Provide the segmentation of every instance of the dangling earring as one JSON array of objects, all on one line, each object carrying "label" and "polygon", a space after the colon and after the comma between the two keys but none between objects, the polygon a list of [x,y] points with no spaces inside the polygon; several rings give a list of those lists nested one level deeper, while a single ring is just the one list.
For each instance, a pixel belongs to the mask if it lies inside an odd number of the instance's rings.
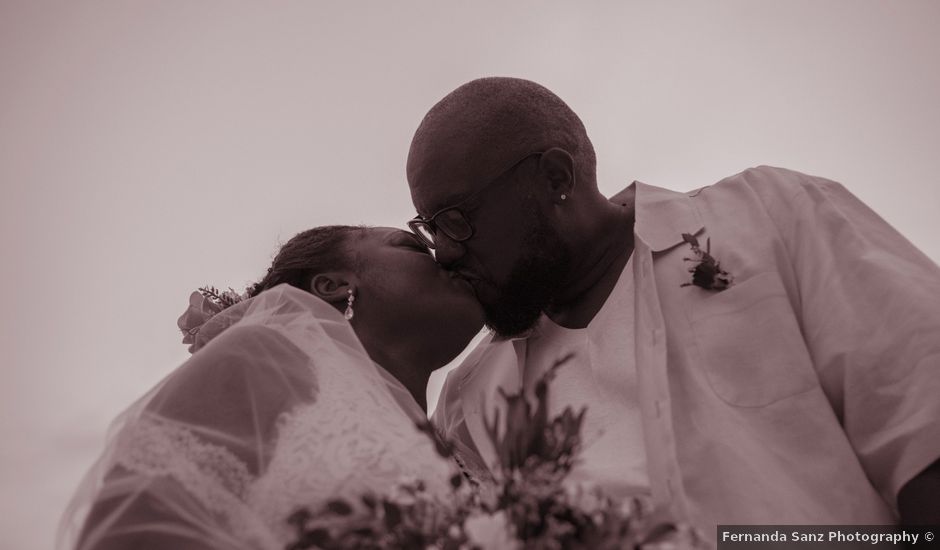
[{"label": "dangling earring", "polygon": [[348,289],[347,307],[344,313],[344,318],[347,320],[351,320],[354,316],[353,304],[355,300],[355,297],[352,289]]}]

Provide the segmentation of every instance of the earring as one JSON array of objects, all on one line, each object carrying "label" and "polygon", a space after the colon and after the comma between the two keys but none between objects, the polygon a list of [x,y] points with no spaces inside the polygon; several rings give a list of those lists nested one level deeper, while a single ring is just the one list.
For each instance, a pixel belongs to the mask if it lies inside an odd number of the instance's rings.
[{"label": "earring", "polygon": [[565,200],[567,199],[567,195],[565,194],[561,194],[560,198],[561,200]]},{"label": "earring", "polygon": [[344,313],[344,318],[347,320],[351,320],[354,316],[353,304],[355,300],[355,297],[352,289],[348,289],[347,307]]}]

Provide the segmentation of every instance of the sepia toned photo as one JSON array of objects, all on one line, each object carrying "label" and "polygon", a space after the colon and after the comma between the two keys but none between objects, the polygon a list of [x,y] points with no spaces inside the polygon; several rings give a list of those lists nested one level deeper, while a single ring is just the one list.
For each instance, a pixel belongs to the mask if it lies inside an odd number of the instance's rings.
[{"label": "sepia toned photo", "polygon": [[14,549],[562,549],[931,548],[940,529],[940,137],[940,4],[931,1],[499,2],[38,2],[0,0],[0,165],[3,274],[0,488],[0,547]]}]

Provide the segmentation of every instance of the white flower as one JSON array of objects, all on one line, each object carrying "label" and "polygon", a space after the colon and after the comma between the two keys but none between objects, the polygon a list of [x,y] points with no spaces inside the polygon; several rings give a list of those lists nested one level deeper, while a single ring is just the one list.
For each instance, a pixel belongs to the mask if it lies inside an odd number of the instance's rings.
[{"label": "white flower", "polygon": [[563,487],[565,491],[568,501],[571,505],[589,515],[604,509],[607,502],[600,488],[595,484],[588,482],[579,482],[575,483],[563,483]]},{"label": "white flower", "polygon": [[485,550],[497,550],[518,549],[522,547],[520,543],[513,535],[504,511],[500,511],[492,515],[486,514],[476,514],[469,517],[465,520],[464,529],[471,543],[478,545]]},{"label": "white flower", "polygon": [[[202,326],[213,316],[222,311],[222,307],[212,302],[204,295],[197,290],[191,293],[187,310],[178,318],[177,325],[184,335],[183,344],[194,344],[196,334]],[[189,351],[192,353],[195,346],[191,346]]]},{"label": "white flower", "polygon": [[401,475],[387,497],[393,502],[402,506],[410,506],[414,505],[420,500],[428,500],[428,496],[425,491],[425,483],[414,475]]}]

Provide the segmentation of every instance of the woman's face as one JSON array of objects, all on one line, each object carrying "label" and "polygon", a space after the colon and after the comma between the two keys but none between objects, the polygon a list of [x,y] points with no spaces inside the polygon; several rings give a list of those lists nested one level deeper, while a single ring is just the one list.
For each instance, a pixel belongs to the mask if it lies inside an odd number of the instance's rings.
[{"label": "woman's face", "polygon": [[357,257],[359,282],[354,307],[356,316],[366,317],[387,329],[389,338],[402,338],[419,337],[430,346],[438,348],[441,354],[448,355],[447,361],[456,356],[483,326],[483,313],[470,284],[465,280],[441,268],[423,244],[410,232],[392,228],[370,228],[358,238],[354,237],[350,244]]}]

